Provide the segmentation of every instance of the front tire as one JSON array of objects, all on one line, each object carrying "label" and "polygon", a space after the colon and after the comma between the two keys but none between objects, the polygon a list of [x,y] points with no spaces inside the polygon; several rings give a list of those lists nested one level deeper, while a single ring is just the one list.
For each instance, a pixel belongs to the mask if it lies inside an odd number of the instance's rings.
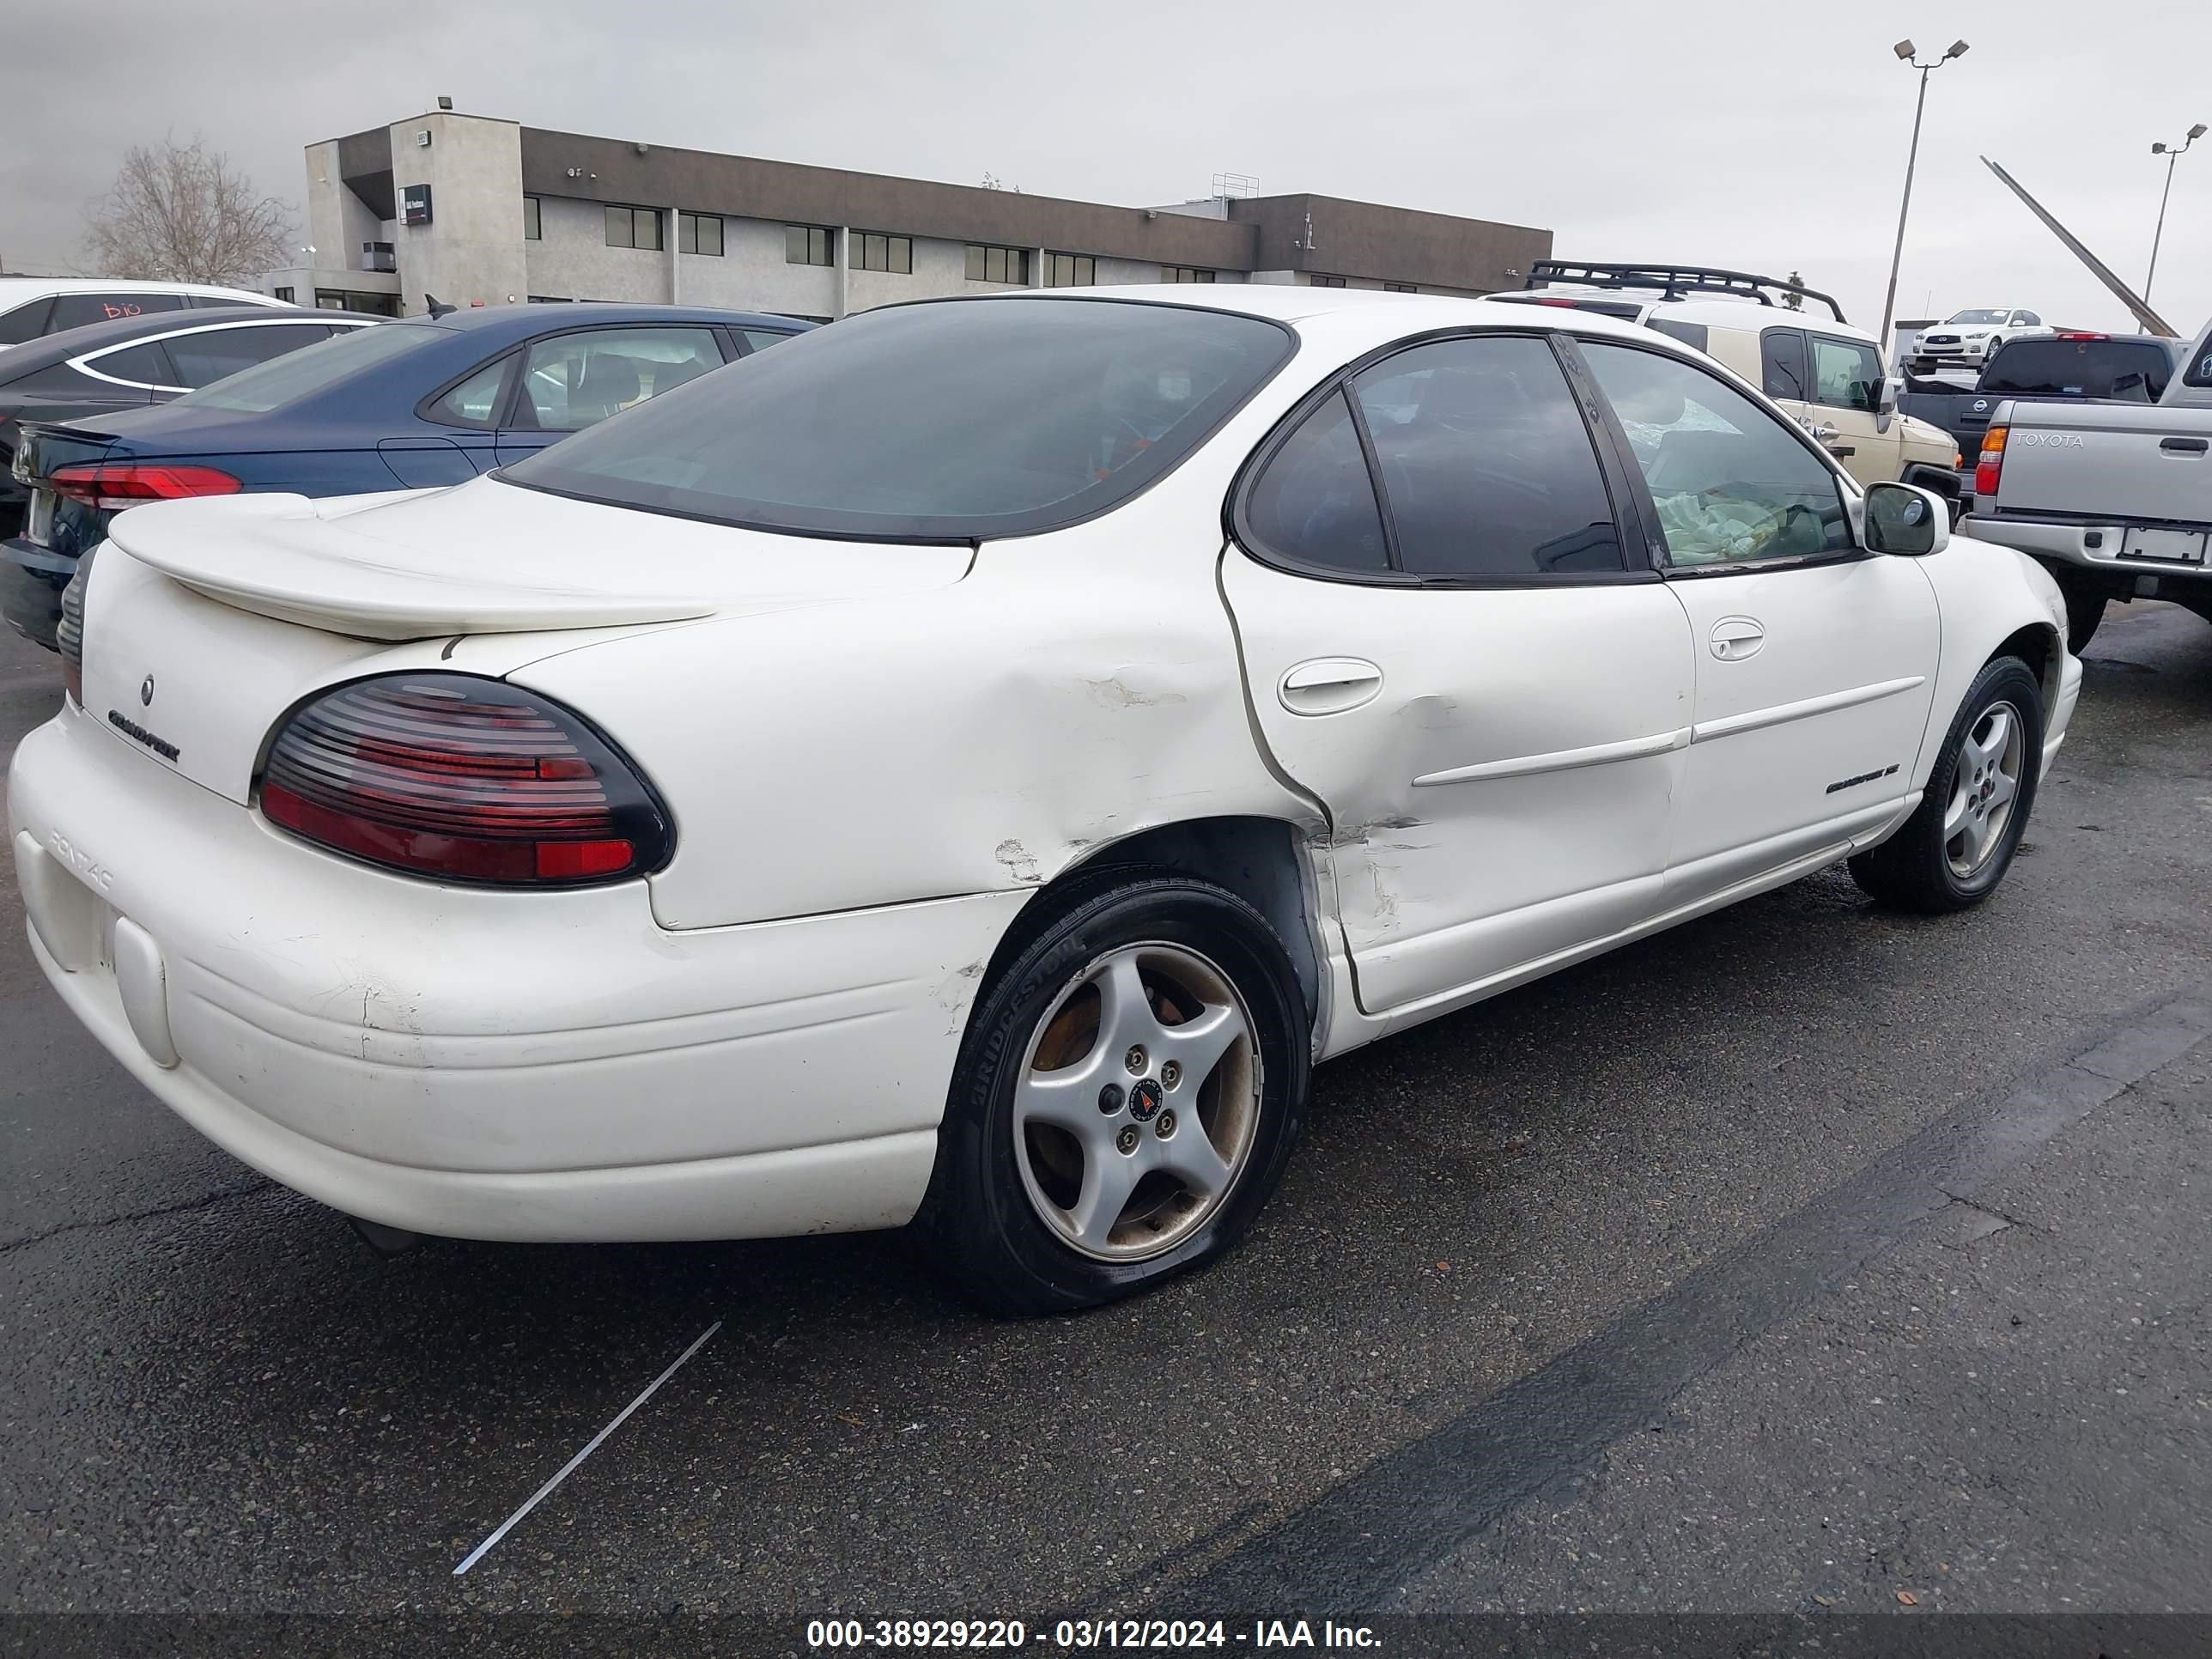
[{"label": "front tire", "polygon": [[1072,1311],[1132,1294],[1218,1256],[1233,1245],[1278,1184],[1303,1124],[1310,1067],[1309,1024],[1290,956],[1266,919],[1240,897],[1204,881],[1141,871],[1079,882],[981,993],[961,1048],[929,1193],[916,1223],[957,1289],[988,1310],[1014,1315]]},{"label": "front tire", "polygon": [[2041,766],[2043,724],[2040,684],[2025,662],[2006,656],[1987,665],[1972,683],[1949,729],[1917,808],[1890,839],[1849,860],[1850,872],[1864,892],[1880,901],[1926,915],[1955,911],[1979,902],[1997,887],[2013,859],[2032,811]]}]

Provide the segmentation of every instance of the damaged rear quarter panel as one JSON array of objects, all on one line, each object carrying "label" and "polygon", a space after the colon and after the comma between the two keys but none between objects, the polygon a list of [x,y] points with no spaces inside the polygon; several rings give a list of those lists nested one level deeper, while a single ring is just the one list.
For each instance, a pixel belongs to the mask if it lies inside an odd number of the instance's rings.
[{"label": "damaged rear quarter panel", "polygon": [[[512,676],[589,714],[640,764],[667,801],[678,828],[674,859],[651,883],[654,915],[667,928],[706,927],[986,891],[1041,888],[1100,845],[1160,824],[1228,813],[1273,817],[1311,827],[1318,815],[1271,775],[1254,741],[1234,636],[1216,587],[1221,502],[1237,465],[1275,411],[1247,407],[1202,453],[1153,489],[1106,517],[1052,534],[985,543],[964,580],[939,589],[680,625],[551,658]],[[813,544],[793,536],[788,556],[803,561]]]}]

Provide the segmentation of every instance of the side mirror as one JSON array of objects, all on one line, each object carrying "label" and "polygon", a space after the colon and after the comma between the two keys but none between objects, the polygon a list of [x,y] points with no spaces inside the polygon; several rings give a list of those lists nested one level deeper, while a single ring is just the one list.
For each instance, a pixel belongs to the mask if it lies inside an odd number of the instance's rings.
[{"label": "side mirror", "polygon": [[1905,556],[1925,556],[1943,550],[1950,538],[1949,505],[1932,490],[1900,483],[1887,482],[1872,485],[1867,491],[1864,523],[1867,545],[1874,551]]},{"label": "side mirror", "polygon": [[1901,377],[1891,376],[1881,380],[1877,393],[1877,412],[1885,416],[1893,414],[1898,408],[1903,390]]}]

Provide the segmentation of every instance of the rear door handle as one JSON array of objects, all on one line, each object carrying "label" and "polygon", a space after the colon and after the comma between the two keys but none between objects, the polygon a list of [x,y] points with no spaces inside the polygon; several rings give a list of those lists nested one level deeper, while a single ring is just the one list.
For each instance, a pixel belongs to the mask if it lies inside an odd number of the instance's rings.
[{"label": "rear door handle", "polygon": [[1710,640],[1711,652],[1716,659],[1723,661],[1740,661],[1756,654],[1763,646],[1765,635],[1762,625],[1753,619],[1742,617],[1722,618],[1713,628]]},{"label": "rear door handle", "polygon": [[2204,454],[2212,446],[2212,442],[2202,437],[2168,437],[2161,440],[2160,449],[2167,453],[2197,454]]},{"label": "rear door handle", "polygon": [[1306,659],[1290,667],[1278,684],[1279,701],[1291,714],[1310,716],[1343,712],[1364,705],[1381,692],[1383,675],[1378,665],[1362,659],[1333,657]]}]

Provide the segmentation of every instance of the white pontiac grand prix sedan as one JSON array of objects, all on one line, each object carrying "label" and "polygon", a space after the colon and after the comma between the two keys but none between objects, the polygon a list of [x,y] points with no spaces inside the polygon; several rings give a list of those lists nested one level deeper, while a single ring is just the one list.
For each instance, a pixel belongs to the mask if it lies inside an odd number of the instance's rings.
[{"label": "white pontiac grand prix sedan", "polygon": [[387,1228],[498,1240],[653,1240],[918,1226],[969,1294],[1002,1310],[1065,1310],[1131,1292],[1228,1249],[1278,1183],[1301,1127],[1314,1062],[1844,859],[1873,896],[1922,911],[1971,906],[2003,876],[2078,693],[2059,594],[2026,557],[1948,534],[1942,501],[1899,483],[1862,490],[1761,395],[1664,336],[1575,310],[1262,286],[1007,295],[874,310],[714,374],[501,472],[448,490],[319,501],[274,494],[146,506],[122,516],[68,597],[66,706],[18,749],[9,817],[36,957],[70,1007],[150,1091],[210,1139],[282,1182]]}]

